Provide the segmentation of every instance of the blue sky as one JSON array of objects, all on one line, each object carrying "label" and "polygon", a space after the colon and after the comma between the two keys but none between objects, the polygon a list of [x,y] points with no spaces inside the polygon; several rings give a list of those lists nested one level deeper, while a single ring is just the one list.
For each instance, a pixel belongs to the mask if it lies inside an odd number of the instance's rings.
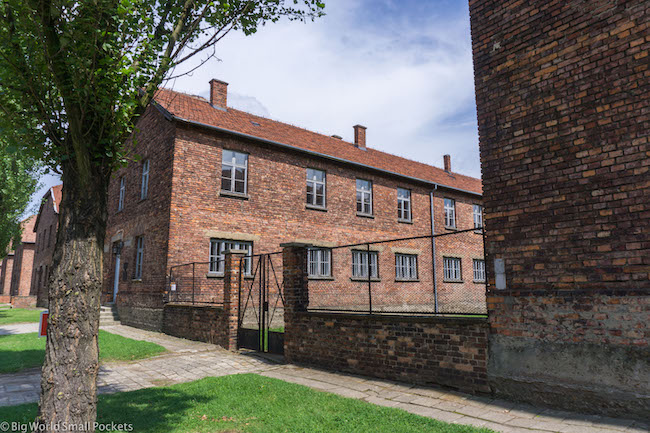
[{"label": "blue sky", "polygon": [[[194,94],[209,96],[208,82],[213,77],[229,82],[229,105],[264,116],[330,135],[337,134],[352,142],[354,125],[358,123],[368,127],[367,142],[370,147],[441,167],[443,154],[450,153],[453,171],[477,177],[480,173],[468,6],[467,0],[325,0],[327,16],[312,23],[280,22],[266,26],[250,37],[232,33],[220,43],[216,50],[220,61],[212,60],[191,75],[167,83],[166,87]],[[35,194],[32,209],[48,187],[59,182],[57,176],[44,176],[42,189]]]}]

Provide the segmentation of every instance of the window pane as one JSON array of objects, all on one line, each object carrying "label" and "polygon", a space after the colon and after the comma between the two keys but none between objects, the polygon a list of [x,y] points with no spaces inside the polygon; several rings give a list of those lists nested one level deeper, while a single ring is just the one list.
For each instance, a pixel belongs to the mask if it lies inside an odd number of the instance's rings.
[{"label": "window pane", "polygon": [[235,183],[235,187],[234,192],[241,193],[245,193],[245,183],[244,181],[236,180]]},{"label": "window pane", "polygon": [[245,166],[247,162],[247,159],[248,155],[242,153],[234,152],[233,152],[235,156],[235,163],[239,166]]},{"label": "window pane", "polygon": [[223,162],[231,163],[234,156],[234,152],[233,151],[225,150],[224,149],[222,158]]},{"label": "window pane", "polygon": [[323,195],[324,193],[324,185],[322,184],[317,184],[316,187],[316,193],[320,195]]},{"label": "window pane", "polygon": [[226,191],[230,191],[232,190],[231,185],[231,181],[228,179],[223,179],[222,182],[222,190]]},{"label": "window pane", "polygon": [[315,204],[318,206],[324,206],[324,196],[316,196]]},{"label": "window pane", "polygon": [[242,168],[236,168],[235,171],[235,179],[238,180],[244,181],[245,179],[245,170]]}]

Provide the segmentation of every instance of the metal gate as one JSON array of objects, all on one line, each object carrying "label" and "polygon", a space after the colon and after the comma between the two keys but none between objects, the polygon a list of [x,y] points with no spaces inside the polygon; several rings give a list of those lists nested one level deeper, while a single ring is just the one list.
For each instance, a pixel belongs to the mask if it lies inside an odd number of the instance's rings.
[{"label": "metal gate", "polygon": [[282,273],[282,256],[280,252],[247,257],[241,261],[239,295],[238,348],[243,348],[278,354],[284,354],[284,303]]}]

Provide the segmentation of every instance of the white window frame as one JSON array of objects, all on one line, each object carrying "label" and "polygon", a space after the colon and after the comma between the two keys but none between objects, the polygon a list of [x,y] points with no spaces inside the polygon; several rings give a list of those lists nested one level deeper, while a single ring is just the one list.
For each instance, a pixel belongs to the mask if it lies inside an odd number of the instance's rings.
[{"label": "white window frame", "polygon": [[482,259],[473,259],[473,277],[475,282],[485,282],[486,280],[486,276],[485,261]]},{"label": "white window frame", "polygon": [[444,198],[444,207],[445,227],[456,228],[456,219],[455,204],[455,200],[450,198]]},{"label": "white window frame", "polygon": [[247,253],[243,260],[244,264],[244,275],[248,276],[252,276],[252,261],[251,257],[253,252],[253,243],[249,241],[242,241],[214,238],[216,239],[210,239],[209,248],[209,274],[221,276],[224,275],[225,269],[225,251],[232,249],[237,249],[246,251]]},{"label": "white window frame", "polygon": [[[361,179],[356,179],[357,210],[357,214],[362,215],[373,216],[373,182],[369,180]],[[369,190],[359,183],[362,182],[369,184]],[[369,209],[369,212],[365,212],[366,204]]]},{"label": "white window frame", "polygon": [[[398,208],[398,220],[403,221],[412,222],[411,199],[411,190],[404,188],[397,188],[397,192],[398,200],[397,198]],[[400,197],[400,192],[406,192],[407,196],[405,197]]]},{"label": "white window frame", "polygon": [[150,171],[150,160],[148,159],[143,162],[142,167],[141,191],[140,199],[143,200],[147,198],[148,194],[149,175]]},{"label": "white window frame", "polygon": [[473,206],[473,214],[474,228],[478,230],[482,229],[483,225],[483,208],[481,205],[475,204]]},{"label": "white window frame", "polygon": [[370,279],[379,279],[378,264],[378,251],[352,250],[352,277],[356,279],[368,279],[368,256],[370,256]]},{"label": "white window frame", "polygon": [[120,179],[119,197],[118,204],[118,211],[122,211],[124,209],[125,193],[125,178],[123,175]]},{"label": "white window frame", "polygon": [[308,248],[308,276],[311,278],[328,278],[332,276],[332,251],[328,248]]},{"label": "white window frame", "polygon": [[[226,149],[224,149],[222,153],[221,180],[221,191],[233,194],[247,195],[248,161],[249,154]],[[235,173],[238,168],[244,170],[243,188],[243,192],[240,191],[236,191],[236,186],[237,182],[235,178]],[[237,155],[243,155],[245,160],[244,164],[239,164],[235,161],[237,160]],[[228,152],[232,153],[232,157],[230,161],[226,161],[226,153]],[[229,189],[224,188],[225,183],[224,180],[228,180],[231,184]],[[230,175],[229,177],[225,177],[223,173],[226,168],[228,168]]]},{"label": "white window frame", "polygon": [[144,244],[144,236],[138,236],[136,239],[136,255],[134,275],[134,280],[142,280],[143,268]]},{"label": "white window frame", "polygon": [[417,255],[411,254],[395,253],[395,262],[396,280],[405,281],[418,281],[418,272]]},{"label": "white window frame", "polygon": [[[325,171],[317,169],[308,168],[306,172],[306,184],[307,188],[306,197],[306,201],[307,205],[320,208],[326,208],[326,184],[327,176]],[[315,172],[322,173],[323,177],[322,181],[317,180],[315,176],[311,179],[309,177],[310,171]],[[317,186],[322,186],[322,195],[317,193]],[[322,196],[322,204],[317,204],[319,196]],[[310,199],[310,194],[309,190],[310,186],[312,190],[311,195],[311,202]]]},{"label": "white window frame", "polygon": [[444,281],[452,281],[456,282],[458,281],[462,281],[462,263],[460,258],[454,257],[443,257],[443,269]]}]

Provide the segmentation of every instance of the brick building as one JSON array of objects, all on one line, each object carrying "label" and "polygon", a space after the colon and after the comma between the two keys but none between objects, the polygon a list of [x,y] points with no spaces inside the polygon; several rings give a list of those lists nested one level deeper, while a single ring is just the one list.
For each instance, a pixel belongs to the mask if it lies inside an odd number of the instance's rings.
[{"label": "brick building", "polygon": [[[366,127],[354,126],[355,143],[349,143],[336,136],[327,136],[227,107],[227,83],[211,80],[211,100],[162,89],[139,123],[135,151],[142,159],[116,172],[109,188],[109,217],[105,248],[103,302],[116,301],[123,323],[157,329],[161,327],[163,293],[170,267],[191,262],[203,262],[194,272],[216,280],[221,278],[219,265],[211,266],[208,262],[221,256],[224,249],[236,246],[255,254],[278,251],[283,242],[307,242],[322,250],[328,262],[327,247],[351,243],[431,234],[434,223],[436,233],[472,228],[482,223],[481,180],[453,173],[449,156],[445,156],[445,170],[378,151],[366,146]],[[445,239],[436,251],[440,292],[447,290],[469,290],[484,298],[484,284],[474,278],[473,267],[484,269],[481,235],[470,238]],[[453,267],[445,280],[442,270],[447,265]],[[379,254],[381,260],[393,252],[388,250]],[[330,265],[326,272],[338,271]],[[348,273],[352,263],[344,265]]]},{"label": "brick building", "polygon": [[496,393],[527,401],[605,414],[647,417],[650,412],[650,208],[649,146],[650,122],[650,4],[645,0],[620,2],[571,0],[566,2],[470,0],[470,8],[487,234],[486,243],[490,329],[488,372],[491,386]]},{"label": "brick building", "polygon": [[34,225],[36,220],[36,216],[31,216],[21,222],[22,231],[22,235],[20,243],[16,245],[14,251],[10,252],[2,261],[0,265],[0,302],[9,302],[15,307],[22,308],[35,306],[36,300],[35,294],[30,291],[31,285],[31,276],[33,267],[34,255],[35,235],[33,231]]},{"label": "brick building", "polygon": [[61,202],[62,194],[62,185],[58,185],[51,188],[44,194],[36,221],[34,225],[34,230],[36,236],[34,262],[31,283],[31,293],[36,295],[36,305],[40,307],[47,307],[48,303],[47,283],[51,270],[51,265],[58,227],[59,206]]}]

